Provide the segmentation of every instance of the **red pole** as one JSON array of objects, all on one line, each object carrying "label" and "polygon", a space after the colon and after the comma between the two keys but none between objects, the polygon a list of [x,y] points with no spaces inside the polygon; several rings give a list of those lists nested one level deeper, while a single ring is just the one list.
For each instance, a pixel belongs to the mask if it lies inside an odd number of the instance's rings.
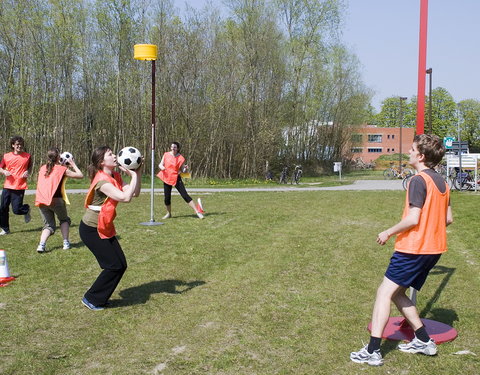
[{"label": "red pole", "polygon": [[424,134],[424,123],[425,101],[425,91],[426,69],[427,36],[428,7],[428,0],[421,0],[420,9],[420,21],[419,44],[419,54],[418,77],[417,106],[416,131],[417,134]]}]

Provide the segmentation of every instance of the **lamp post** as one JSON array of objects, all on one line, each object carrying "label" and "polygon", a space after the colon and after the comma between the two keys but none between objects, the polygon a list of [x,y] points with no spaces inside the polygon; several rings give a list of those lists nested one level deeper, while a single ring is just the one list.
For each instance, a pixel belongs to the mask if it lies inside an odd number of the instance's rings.
[{"label": "lamp post", "polygon": [[429,134],[432,134],[432,68],[430,68],[426,70],[426,74],[430,75],[429,76],[429,112],[428,119],[429,125]]},{"label": "lamp post", "polygon": [[400,97],[400,116],[399,114],[400,120],[400,127],[399,146],[399,170],[402,171],[402,138],[403,118],[403,103],[406,99],[407,101],[407,97]]},{"label": "lamp post", "polygon": [[155,63],[157,56],[157,46],[149,44],[136,44],[134,47],[134,59],[146,61],[151,61],[152,69],[152,93],[151,116],[151,199],[150,222],[142,222],[141,225],[146,225],[151,226],[164,224],[160,222],[155,222],[154,217],[154,171],[155,149],[155,67],[156,69]]}]

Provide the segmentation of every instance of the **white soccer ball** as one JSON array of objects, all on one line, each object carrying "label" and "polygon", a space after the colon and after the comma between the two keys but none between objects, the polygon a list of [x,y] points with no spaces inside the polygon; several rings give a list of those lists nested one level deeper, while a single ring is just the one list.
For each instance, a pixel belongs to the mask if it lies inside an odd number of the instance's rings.
[{"label": "white soccer ball", "polygon": [[117,156],[117,160],[120,165],[127,169],[131,170],[135,170],[141,165],[142,161],[142,156],[139,150],[134,147],[126,147],[121,149]]},{"label": "white soccer ball", "polygon": [[60,156],[60,163],[63,165],[69,165],[69,160],[70,162],[73,158],[73,155],[69,152],[63,152]]}]

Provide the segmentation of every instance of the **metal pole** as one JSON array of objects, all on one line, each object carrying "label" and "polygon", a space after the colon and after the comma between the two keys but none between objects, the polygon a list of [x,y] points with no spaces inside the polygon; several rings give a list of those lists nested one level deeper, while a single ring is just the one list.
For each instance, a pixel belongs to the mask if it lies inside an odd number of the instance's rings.
[{"label": "metal pole", "polygon": [[152,101],[151,122],[152,126],[151,127],[151,213],[150,222],[154,222],[154,171],[155,149],[155,86],[156,60],[152,60]]},{"label": "metal pole", "polygon": [[155,89],[155,84],[156,60],[152,60],[152,93],[151,116],[151,187],[150,185],[151,191],[150,218],[149,222],[144,222],[140,224],[145,225],[151,225],[149,226],[158,225],[162,225],[162,222],[156,222],[154,218],[154,188],[155,152],[155,96],[156,98]]},{"label": "metal pole", "polygon": [[425,78],[426,64],[427,42],[427,32],[428,10],[428,0],[420,0],[420,20],[419,43],[419,54],[418,77],[417,107],[416,134],[424,134],[424,120],[425,98]]},{"label": "metal pole", "polygon": [[429,73],[429,134],[432,134],[432,72],[433,72],[432,68],[430,68],[426,71],[428,75]]},{"label": "metal pole", "polygon": [[402,151],[402,139],[403,119],[403,101],[407,99],[407,97],[400,97],[400,128],[399,147],[399,170],[401,173],[402,169],[402,156],[403,158]]},{"label": "metal pole", "polygon": [[458,141],[459,149],[458,153],[459,159],[459,173],[457,176],[458,182],[460,189],[461,192],[462,190],[463,183],[462,166],[462,156],[461,137],[460,123],[459,116],[459,112],[457,108],[457,119],[458,137]]}]

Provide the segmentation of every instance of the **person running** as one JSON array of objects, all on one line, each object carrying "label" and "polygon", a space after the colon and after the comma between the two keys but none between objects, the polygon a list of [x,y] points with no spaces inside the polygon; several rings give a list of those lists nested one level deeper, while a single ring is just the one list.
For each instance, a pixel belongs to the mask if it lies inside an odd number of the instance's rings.
[{"label": "person running", "polygon": [[92,286],[87,291],[82,299],[82,304],[92,311],[103,310],[109,299],[119,283],[127,267],[126,259],[118,240],[113,222],[116,216],[116,207],[119,202],[127,203],[140,194],[142,167],[134,171],[120,167],[121,170],[131,177],[130,184],[124,183],[119,173],[114,171],[117,166],[117,160],[110,147],[106,146],[96,147],[92,154],[91,163],[88,168],[91,184],[85,200],[85,206],[86,210],[79,227],[80,238],[93,254],[102,270]]},{"label": "person running", "polygon": [[410,286],[420,291],[430,271],[447,249],[446,227],[454,221],[449,198],[449,188],[442,176],[433,169],[443,158],[445,151],[442,140],[438,136],[422,134],[415,136],[408,161],[416,170],[418,174],[412,177],[407,188],[406,200],[402,219],[397,224],[378,234],[377,243],[384,246],[391,236],[396,235],[395,250],[382,282],[378,288],[373,309],[370,342],[358,352],[351,352],[350,359],[354,362],[378,366],[384,364],[380,349],[381,339],[390,314],[392,300],[400,312],[415,332],[415,336],[411,342],[397,346],[400,351],[408,353],[420,353],[426,355],[436,355],[437,347],[434,341],[429,335],[419,316],[416,306],[405,293]]},{"label": "person running", "polygon": [[12,151],[3,155],[0,165],[0,171],[5,177],[4,187],[2,193],[0,207],[0,235],[6,235],[10,233],[9,220],[9,206],[12,205],[12,210],[14,214],[24,216],[25,223],[30,222],[31,218],[29,205],[23,203],[24,195],[27,188],[27,179],[30,175],[32,167],[31,159],[31,155],[24,151],[24,139],[20,136],[13,136],[10,141]]},{"label": "person running", "polygon": [[196,214],[200,219],[204,219],[203,209],[199,201],[196,206],[192,199],[188,194],[184,185],[181,177],[179,174],[180,171],[184,173],[188,171],[188,166],[184,164],[186,159],[180,154],[180,144],[177,142],[172,142],[170,152],[165,152],[159,165],[160,171],[157,175],[164,183],[164,202],[168,213],[162,219],[167,219],[172,217],[171,210],[171,195],[172,187],[174,186],[188,205],[193,209]]},{"label": "person running", "polygon": [[60,153],[58,149],[54,147],[47,151],[47,163],[41,166],[38,176],[35,204],[39,209],[44,224],[37,249],[38,254],[46,252],[46,243],[48,239],[56,231],[56,226],[55,215],[58,218],[63,239],[63,250],[71,249],[69,238],[69,229],[71,221],[67,213],[66,204],[70,204],[69,203],[65,190],[66,177],[79,179],[83,178],[83,174],[77,166],[73,158],[69,159],[68,167],[60,164]]}]

